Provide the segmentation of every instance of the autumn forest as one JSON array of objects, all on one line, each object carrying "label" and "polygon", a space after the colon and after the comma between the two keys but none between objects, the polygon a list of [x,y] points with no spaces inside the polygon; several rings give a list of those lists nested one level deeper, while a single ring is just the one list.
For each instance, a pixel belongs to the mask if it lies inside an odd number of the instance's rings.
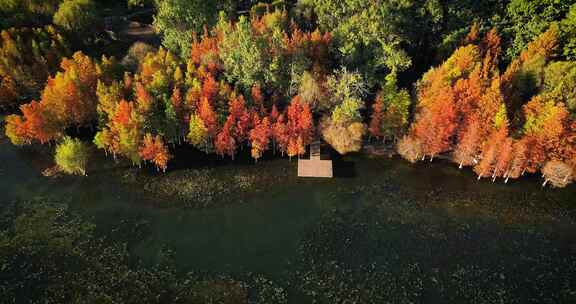
[{"label": "autumn forest", "polygon": [[0,303],[281,303],[573,303],[576,296],[576,187],[572,184],[576,179],[576,0],[0,0]]},{"label": "autumn forest", "polygon": [[[69,42],[61,31],[84,31],[94,23],[94,12],[86,11],[87,16],[68,16],[68,23],[38,27],[13,27],[2,30],[1,105],[6,110],[20,108],[15,114],[6,117],[6,134],[14,145],[57,144],[56,153],[59,167],[69,173],[85,174],[86,157],[81,146],[89,144],[70,137],[75,129],[94,129],[92,144],[113,158],[128,158],[135,166],[148,161],[164,172],[169,167],[172,146],[190,144],[205,152],[233,158],[245,146],[256,160],[270,150],[289,157],[302,156],[317,133],[340,154],[360,151],[366,139],[395,146],[402,157],[411,162],[446,156],[459,166],[473,167],[479,178],[501,179],[506,182],[528,173],[540,172],[552,186],[562,187],[572,182],[576,165],[576,133],[574,90],[576,63],[572,60],[575,6],[561,14],[559,20],[547,20],[530,37],[515,53],[510,52],[510,41],[503,40],[497,24],[475,18],[459,32],[448,52],[418,80],[405,88],[398,85],[398,77],[424,68],[409,69],[416,63],[403,48],[410,43],[384,12],[404,14],[418,4],[390,4],[382,8],[375,4],[352,1],[341,10],[331,10],[341,4],[329,1],[301,1],[296,5],[280,2],[254,5],[248,14],[232,18],[221,9],[219,17],[207,16],[206,23],[198,24],[199,18],[192,20],[195,26],[182,34],[169,26],[176,21],[169,11],[188,4],[160,5],[155,21],[157,31],[164,35],[164,46],[155,47],[141,42],[132,45],[123,59],[116,54],[92,57],[74,49],[78,41]],[[90,1],[76,1],[79,7],[87,6],[96,10]],[[361,22],[376,19],[376,24],[365,27]],[[333,19],[342,17],[345,23],[336,25]],[[507,30],[506,39],[517,39]],[[514,7],[513,1],[507,9],[510,14]],[[431,18],[423,10],[421,18]]]}]

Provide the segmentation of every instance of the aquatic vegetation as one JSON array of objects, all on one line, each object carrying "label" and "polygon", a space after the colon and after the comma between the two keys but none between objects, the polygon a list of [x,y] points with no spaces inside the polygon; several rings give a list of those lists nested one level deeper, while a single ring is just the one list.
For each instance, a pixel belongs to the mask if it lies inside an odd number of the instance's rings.
[{"label": "aquatic vegetation", "polygon": [[124,176],[123,181],[130,185],[141,186],[146,195],[156,198],[163,206],[183,206],[195,208],[202,208],[219,206],[223,204],[234,204],[241,203],[246,196],[258,194],[269,186],[279,182],[292,182],[296,179],[286,171],[287,167],[277,163],[264,163],[253,166],[248,166],[240,168],[225,168],[221,167],[201,169],[189,169],[169,172],[163,175],[149,175],[133,171],[132,173]]},{"label": "aquatic vegetation", "polygon": [[[194,0],[0,0],[0,285],[0,303],[228,303],[232,304],[497,303],[574,303],[576,299],[576,189],[572,184],[576,178],[576,0],[494,0],[490,1],[434,0],[247,0],[204,1]],[[311,157],[317,159],[319,146],[330,152],[330,179],[297,178],[297,166],[312,142]]]},{"label": "aquatic vegetation", "polygon": [[[110,301],[125,303],[243,303],[281,304],[287,303],[287,295],[284,289],[261,275],[249,274],[232,276],[223,274],[193,273],[179,273],[171,261],[171,253],[167,249],[160,253],[163,257],[162,263],[151,267],[143,266],[118,239],[107,239],[96,234],[96,226],[71,211],[67,205],[41,200],[16,203],[3,202],[0,207],[0,258],[3,267],[0,291],[3,297],[12,301],[74,302],[80,298],[91,302]],[[135,231],[130,227],[122,227],[126,231]]]},{"label": "aquatic vegetation", "polygon": [[[565,230],[546,230],[538,227],[565,221],[574,222],[574,218],[566,218],[560,214],[540,219],[543,214],[553,215],[554,211],[538,209],[536,200],[521,201],[529,206],[514,206],[513,210],[526,209],[537,209],[521,212],[526,218],[511,222],[507,220],[506,215],[498,214],[513,197],[499,201],[497,195],[481,200],[476,199],[469,204],[477,205],[471,213],[464,212],[465,195],[450,193],[420,197],[411,195],[387,178],[381,183],[361,186],[357,189],[344,189],[339,193],[361,193],[355,205],[339,206],[328,212],[309,230],[300,245],[298,257],[293,261],[292,284],[318,303],[356,302],[361,303],[416,303],[425,298],[424,302],[473,303],[511,303],[544,302],[569,303],[576,289],[576,285],[570,278],[576,271],[576,260],[570,249],[562,250],[552,249],[558,238],[570,238],[573,234]],[[450,206],[460,206],[460,211],[449,210]],[[539,290],[539,293],[525,293],[524,290]]]}]

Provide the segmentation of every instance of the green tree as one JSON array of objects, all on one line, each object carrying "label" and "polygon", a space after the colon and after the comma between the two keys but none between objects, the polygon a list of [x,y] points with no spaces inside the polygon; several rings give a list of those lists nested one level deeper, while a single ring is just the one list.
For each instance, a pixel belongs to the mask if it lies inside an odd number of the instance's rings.
[{"label": "green tree", "polygon": [[195,33],[201,32],[203,26],[212,26],[216,21],[218,11],[223,8],[225,1],[184,0],[156,0],[156,14],[154,18],[154,26],[162,35],[162,41],[164,46],[174,53],[179,54],[184,58],[188,58],[193,37]]},{"label": "green tree", "polygon": [[260,37],[254,35],[250,22],[246,17],[241,16],[236,24],[230,24],[225,15],[221,14],[217,29],[222,33],[223,37],[219,48],[220,52],[220,56],[224,65],[226,76],[229,81],[236,81],[248,89],[258,82],[264,82],[264,72],[266,67],[265,54],[266,42]]},{"label": "green tree", "polygon": [[335,74],[328,77],[326,84],[329,94],[328,98],[324,99],[319,105],[321,110],[330,111],[343,102],[348,99],[352,99],[359,100],[366,94],[367,90],[366,84],[362,76],[357,72],[349,72],[345,67],[335,72]]},{"label": "green tree", "polygon": [[[382,90],[378,95],[376,103],[378,103],[379,113],[374,113],[372,119],[373,122],[378,122],[378,126],[370,126],[376,128],[377,134],[381,134],[381,136],[385,138],[397,139],[407,127],[409,120],[410,96],[406,90],[398,88],[395,74],[391,72],[386,78]],[[374,115],[381,115],[378,117],[374,117]]]},{"label": "green tree", "polygon": [[509,25],[504,28],[504,33],[508,33],[511,37],[511,45],[507,50],[508,59],[516,58],[526,47],[531,42],[539,35],[548,29],[552,22],[562,20],[569,11],[571,4],[576,3],[575,0],[513,0],[507,5],[505,22]]},{"label": "green tree", "polygon": [[0,28],[5,28],[36,25],[44,25],[50,23],[50,20],[54,13],[57,9],[62,0],[0,0]]},{"label": "green tree", "polygon": [[556,100],[564,103],[574,116],[576,113],[576,62],[572,61],[561,61],[559,62],[555,62],[548,65],[545,70],[544,83],[544,93],[551,94]]},{"label": "green tree", "polygon": [[330,93],[330,103],[323,106],[331,110],[331,115],[323,120],[321,124],[322,135],[325,140],[341,154],[345,154],[351,152],[359,151],[362,146],[362,139],[366,131],[366,127],[362,122],[363,119],[360,111],[366,106],[362,98],[366,92],[364,81],[360,74],[349,72],[344,67],[334,75],[329,77],[327,81],[327,86]]},{"label": "green tree", "polygon": [[576,60],[576,4],[573,4],[570,9],[565,18],[561,21],[560,25],[562,37],[564,42],[563,49],[563,55],[569,60]]},{"label": "green tree", "polygon": [[65,137],[61,143],[56,147],[55,157],[55,161],[58,167],[64,172],[68,174],[86,175],[86,165],[88,158],[88,150],[84,143],[83,143],[78,139],[73,139],[69,137]]},{"label": "green tree", "polygon": [[395,12],[402,7],[407,6],[406,1],[344,0],[311,0],[302,3],[313,6],[318,19],[318,24],[323,31],[329,31],[333,32],[342,64],[351,67],[356,67],[367,76],[368,83],[375,81],[377,72],[383,69],[400,71],[410,67],[411,60],[401,46],[404,40],[398,27]]},{"label": "green tree", "polygon": [[71,55],[61,33],[52,26],[47,26],[40,28],[19,27],[1,31],[0,40],[0,106],[15,106],[23,99],[37,98],[48,77],[57,71],[62,57]]},{"label": "green tree", "polygon": [[207,129],[199,115],[192,114],[190,118],[189,128],[189,132],[187,136],[188,140],[196,147],[204,146],[208,136]]},{"label": "green tree", "polygon": [[61,3],[53,19],[54,23],[69,31],[78,32],[87,32],[92,30],[97,21],[98,12],[95,3],[91,0],[66,0]]},{"label": "green tree", "polygon": [[319,104],[323,102],[324,96],[324,91],[321,83],[309,72],[304,72],[300,78],[297,90],[300,97],[302,101],[309,104],[312,109],[318,108]]},{"label": "green tree", "polygon": [[354,98],[346,98],[343,102],[335,107],[332,113],[331,119],[335,123],[343,123],[358,122],[362,121],[362,116],[360,110],[364,108],[364,101]]},{"label": "green tree", "polygon": [[558,49],[558,28],[557,24],[552,24],[547,31],[541,34],[531,42],[527,46],[515,60],[510,63],[503,75],[503,90],[510,113],[514,115],[519,110],[521,105],[538,93],[543,88],[545,75],[545,68],[551,60]]}]

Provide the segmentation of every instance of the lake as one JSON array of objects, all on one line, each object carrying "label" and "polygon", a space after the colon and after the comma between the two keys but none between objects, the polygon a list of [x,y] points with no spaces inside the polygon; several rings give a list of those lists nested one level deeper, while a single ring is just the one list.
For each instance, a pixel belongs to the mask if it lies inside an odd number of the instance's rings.
[{"label": "lake", "polygon": [[[183,272],[191,270],[221,273],[261,273],[290,290],[290,302],[352,303],[570,303],[576,301],[576,186],[560,189],[541,188],[538,176],[530,176],[504,184],[500,181],[478,180],[471,171],[440,161],[413,165],[398,159],[371,158],[361,155],[346,156],[335,165],[344,173],[333,179],[296,179],[296,160],[269,158],[255,164],[246,159],[234,163],[195,155],[194,161],[176,165],[170,174],[208,166],[215,178],[249,170],[272,176],[277,172],[285,172],[254,193],[230,193],[219,202],[204,208],[192,208],[161,202],[170,199],[148,194],[140,184],[123,182],[121,176],[127,169],[123,163],[117,164],[98,153],[92,158],[87,177],[44,178],[39,172],[53,163],[44,148],[18,148],[0,138],[0,190],[7,199],[49,198],[70,203],[73,208],[96,223],[100,232],[128,242],[132,252],[148,265],[157,262],[162,248],[174,249],[176,266]],[[135,173],[159,179],[151,168],[144,168]]]}]

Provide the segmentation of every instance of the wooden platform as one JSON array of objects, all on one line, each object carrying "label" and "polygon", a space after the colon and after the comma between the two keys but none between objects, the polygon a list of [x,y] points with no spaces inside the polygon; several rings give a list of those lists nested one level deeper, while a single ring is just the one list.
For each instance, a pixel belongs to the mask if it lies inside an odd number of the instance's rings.
[{"label": "wooden platform", "polygon": [[321,156],[320,149],[321,144],[319,140],[311,144],[310,149],[310,159],[298,159],[298,177],[316,177],[333,178],[333,168],[331,160],[321,160]]},{"label": "wooden platform", "polygon": [[332,178],[333,174],[332,161],[330,160],[314,160],[298,159],[298,177],[319,177]]}]

